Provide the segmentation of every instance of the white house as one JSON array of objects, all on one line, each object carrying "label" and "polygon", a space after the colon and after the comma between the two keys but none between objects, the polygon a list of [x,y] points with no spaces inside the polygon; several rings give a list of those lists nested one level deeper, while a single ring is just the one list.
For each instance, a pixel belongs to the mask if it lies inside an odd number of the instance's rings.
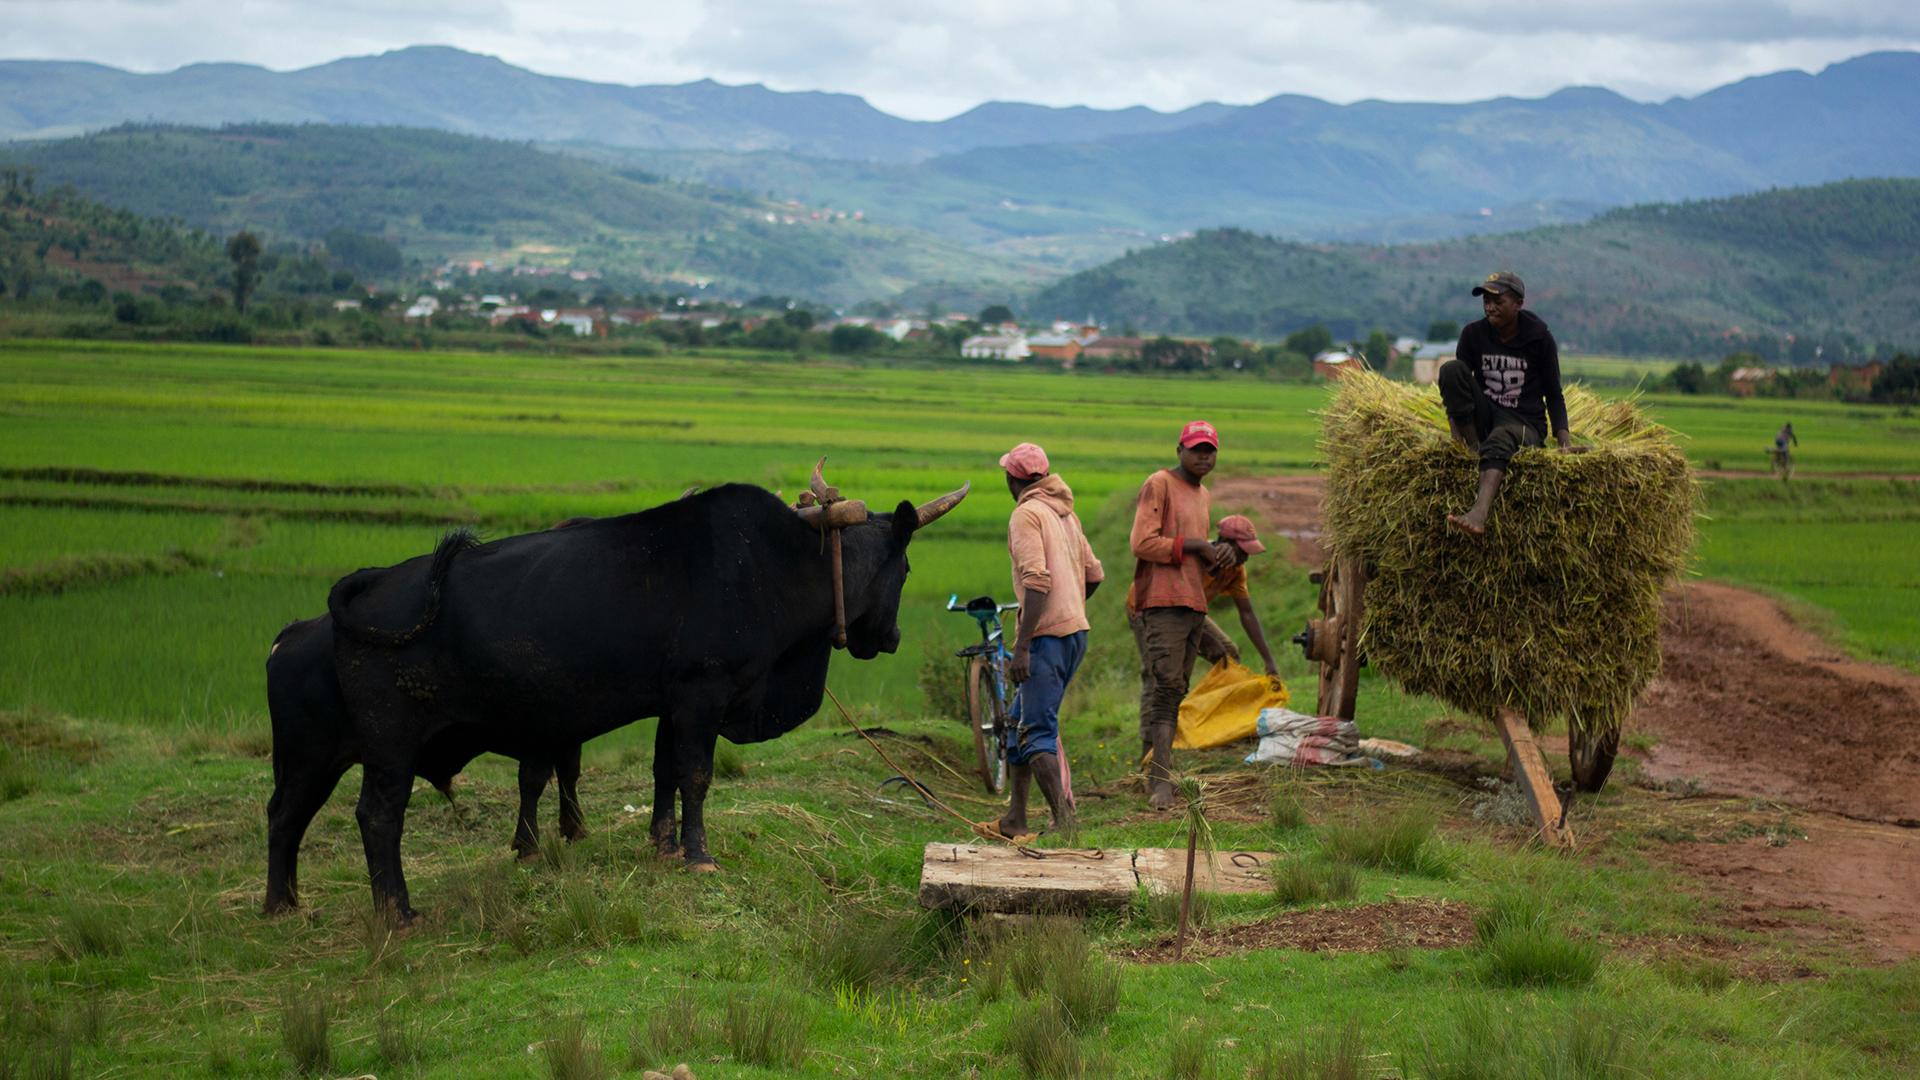
[{"label": "white house", "polygon": [[962,357],[1015,361],[1027,359],[1031,354],[1025,335],[1013,334],[1009,335],[979,335],[968,338],[962,343],[961,352]]}]

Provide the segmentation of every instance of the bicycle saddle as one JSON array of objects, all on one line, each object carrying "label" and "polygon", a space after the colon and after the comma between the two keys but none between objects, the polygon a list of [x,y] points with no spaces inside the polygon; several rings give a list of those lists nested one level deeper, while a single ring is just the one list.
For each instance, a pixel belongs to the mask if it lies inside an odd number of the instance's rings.
[{"label": "bicycle saddle", "polygon": [[996,612],[997,608],[996,601],[990,596],[980,596],[967,601],[964,609],[969,613],[978,613],[982,612],[991,613]]}]

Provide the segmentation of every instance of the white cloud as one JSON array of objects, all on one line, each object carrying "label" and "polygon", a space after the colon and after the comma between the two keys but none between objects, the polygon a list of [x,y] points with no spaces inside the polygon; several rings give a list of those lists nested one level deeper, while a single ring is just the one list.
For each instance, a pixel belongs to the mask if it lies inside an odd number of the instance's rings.
[{"label": "white cloud", "polygon": [[255,63],[282,70],[415,44],[451,44],[545,73],[620,83],[680,82],[698,78],[858,93],[887,110],[919,118],[943,117],[990,99],[1175,109],[1209,99],[1240,103],[1296,92],[1342,102],[1363,99],[1462,101],[1501,95],[1537,96],[1571,84],[1605,85],[1641,100],[1689,95],[1750,75],[1790,68],[1813,70],[1871,49],[1920,49],[1920,5],[1906,0],[1625,0],[1602,4],[1517,5],[1505,0],[1219,0],[1189,6],[1143,0],[984,0],[968,5],[890,0],[701,0],[637,5],[613,0],[342,0],[319,5],[277,0],[0,0],[0,57],[90,59],[146,72],[215,59]]}]

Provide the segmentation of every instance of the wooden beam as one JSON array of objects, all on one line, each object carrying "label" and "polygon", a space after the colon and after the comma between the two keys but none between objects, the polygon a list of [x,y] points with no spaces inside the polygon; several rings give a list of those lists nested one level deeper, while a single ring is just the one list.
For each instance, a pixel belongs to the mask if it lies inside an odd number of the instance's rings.
[{"label": "wooden beam", "polygon": [[1506,746],[1515,779],[1532,808],[1543,840],[1551,847],[1568,848],[1574,846],[1573,831],[1565,823],[1561,802],[1543,758],[1525,717],[1511,710],[1501,709],[1496,714],[1496,726]]}]

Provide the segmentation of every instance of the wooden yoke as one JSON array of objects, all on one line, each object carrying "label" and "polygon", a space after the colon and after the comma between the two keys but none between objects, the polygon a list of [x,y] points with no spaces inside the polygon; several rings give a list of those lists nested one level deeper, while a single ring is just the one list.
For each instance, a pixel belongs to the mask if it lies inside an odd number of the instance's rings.
[{"label": "wooden yoke", "polygon": [[830,548],[834,608],[833,647],[844,648],[847,642],[841,529],[863,523],[869,518],[867,509],[863,501],[842,499],[837,488],[826,485],[822,473],[825,459],[824,455],[816,465],[809,482],[809,490],[800,495],[796,511],[808,525],[824,533]]},{"label": "wooden yoke", "polygon": [[1513,710],[1501,709],[1496,712],[1496,726],[1507,749],[1515,780],[1519,784],[1533,811],[1543,839],[1550,847],[1573,848],[1574,833],[1566,823],[1564,809],[1526,718]]}]

